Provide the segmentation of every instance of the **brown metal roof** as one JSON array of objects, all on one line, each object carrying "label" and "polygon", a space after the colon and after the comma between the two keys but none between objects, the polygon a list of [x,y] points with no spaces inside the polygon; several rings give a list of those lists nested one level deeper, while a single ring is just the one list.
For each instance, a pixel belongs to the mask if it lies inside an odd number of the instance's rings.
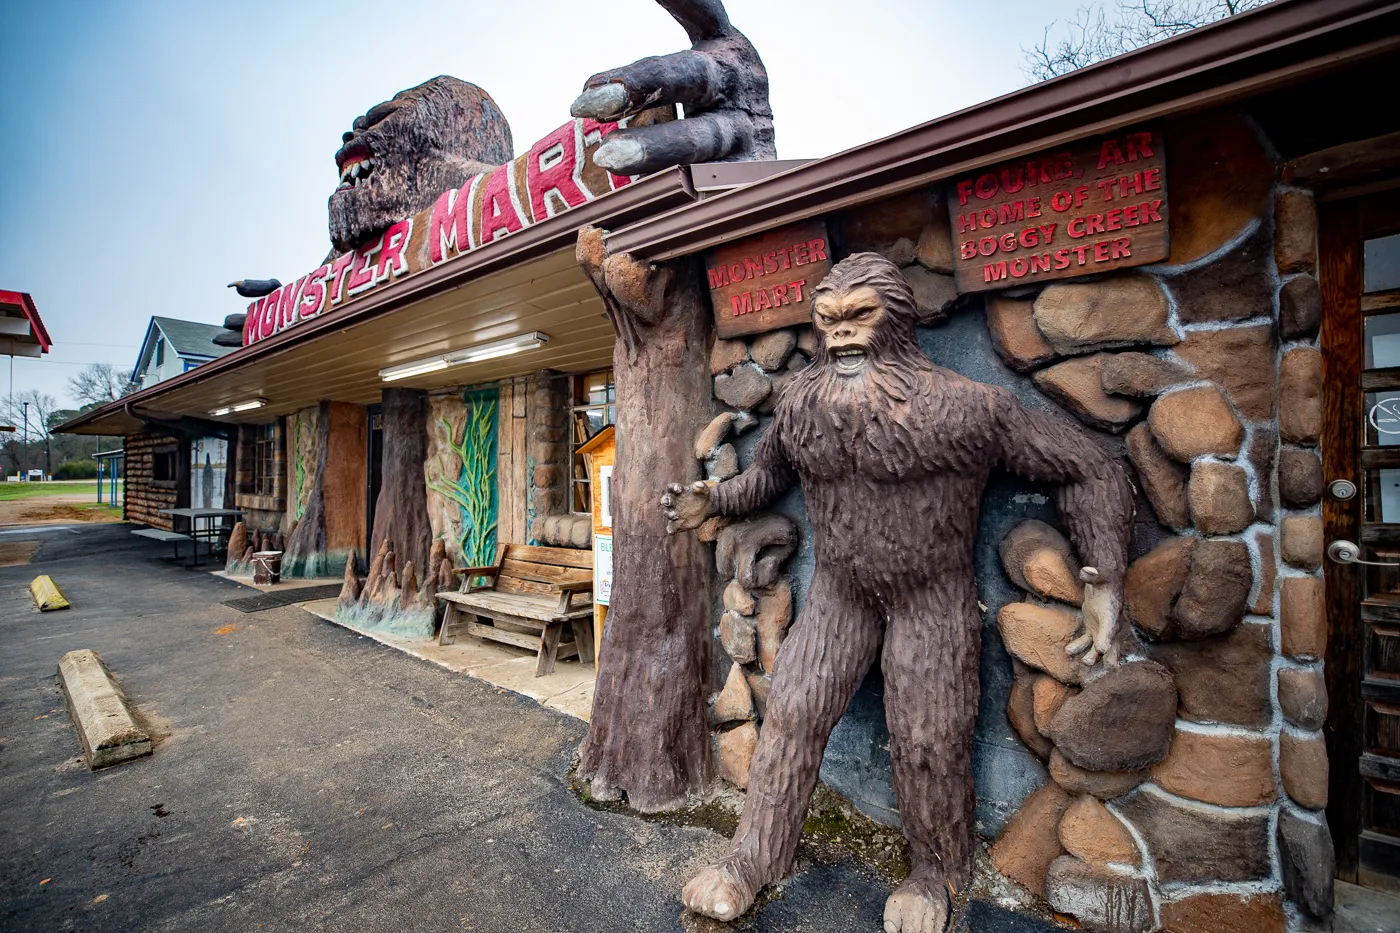
[{"label": "brown metal roof", "polygon": [[617,228],[607,238],[608,248],[655,261],[692,253],[777,226],[910,190],[976,168],[1150,119],[1202,109],[1254,95],[1400,49],[1400,4],[1390,0],[1278,0],[1255,10],[1024,89],[737,189]]}]

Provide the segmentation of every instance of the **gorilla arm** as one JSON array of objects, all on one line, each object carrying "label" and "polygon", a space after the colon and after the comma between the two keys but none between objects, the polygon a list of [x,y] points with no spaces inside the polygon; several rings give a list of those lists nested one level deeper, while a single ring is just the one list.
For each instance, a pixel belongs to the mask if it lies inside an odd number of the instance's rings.
[{"label": "gorilla arm", "polygon": [[1133,512],[1132,490],[1122,471],[1095,443],[1061,417],[1027,411],[1007,391],[994,389],[992,401],[1001,450],[1001,464],[1011,471],[1032,480],[1058,484],[1057,504],[1084,566],[1081,577],[1085,584],[1083,611],[1086,632],[1067,647],[1068,654],[1083,654],[1083,662],[1092,666],[1102,655],[1108,665],[1117,664],[1116,632],[1122,601],[1122,591]]}]

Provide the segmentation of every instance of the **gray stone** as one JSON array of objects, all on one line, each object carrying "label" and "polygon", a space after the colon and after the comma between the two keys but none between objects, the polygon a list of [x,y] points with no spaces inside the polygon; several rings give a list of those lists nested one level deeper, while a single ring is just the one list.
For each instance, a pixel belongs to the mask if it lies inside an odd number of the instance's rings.
[{"label": "gray stone", "polygon": [[902,237],[880,251],[884,257],[897,266],[906,266],[912,264],[915,259],[916,246],[912,238]]},{"label": "gray stone", "polygon": [[1149,661],[1134,661],[1112,668],[1085,684],[1081,693],[1067,699],[1051,721],[1049,733],[1056,746],[1069,761],[1081,768],[1096,771],[1136,771],[1165,758],[1170,745],[1176,716],[1177,693],[1172,674],[1162,665]]},{"label": "gray stone", "polygon": [[1251,499],[1247,473],[1242,467],[1207,461],[1198,461],[1193,466],[1188,487],[1188,502],[1195,527],[1204,535],[1226,535],[1240,533],[1253,522],[1255,516],[1253,503]]},{"label": "gray stone", "polygon": [[1192,550],[1190,571],[1173,609],[1176,628],[1182,638],[1191,639],[1223,634],[1235,627],[1243,617],[1253,581],[1253,574],[1247,544],[1237,540],[1201,540]]},{"label": "gray stone", "polygon": [[1279,323],[1281,336],[1285,340],[1310,340],[1317,334],[1320,324],[1322,307],[1319,283],[1310,275],[1299,275],[1288,280],[1279,290]]},{"label": "gray stone", "polygon": [[920,265],[934,272],[949,274],[954,272],[953,252],[951,230],[947,218],[942,215],[942,210],[936,210],[932,221],[926,225],[920,235],[916,248],[916,258]]},{"label": "gray stone", "polygon": [[753,409],[766,399],[772,390],[772,383],[769,377],[758,368],[750,365],[742,365],[735,368],[732,373],[716,376],[714,382],[714,395],[722,402],[734,408],[743,409]]},{"label": "gray stone", "polygon": [[[1179,696],[1178,717],[1191,722],[1228,724],[1263,729],[1271,723],[1273,712],[1270,689],[1273,652],[1271,626],[1262,624],[1240,624],[1227,635],[1201,640],[1150,645],[1150,656],[1173,672]],[[1284,688],[1280,678],[1280,700]]]},{"label": "gray stone", "polygon": [[1331,916],[1334,900],[1334,878],[1335,856],[1333,842],[1324,817],[1315,813],[1312,819],[1306,818],[1286,806],[1279,810],[1277,841],[1285,891],[1289,898],[1310,914],[1324,920]]},{"label": "gray stone", "polygon": [[1275,221],[1274,250],[1279,273],[1310,272],[1314,269],[1317,249],[1317,214],[1311,192],[1294,189],[1275,192]]},{"label": "gray stone", "polygon": [[748,355],[747,344],[743,339],[726,340],[717,338],[711,350],[710,358],[712,375],[718,375],[745,361]]},{"label": "gray stone", "polygon": [[903,270],[904,277],[913,291],[919,324],[926,325],[939,324],[946,320],[949,310],[958,296],[953,276],[929,271],[921,266],[915,266]]},{"label": "gray stone", "polygon": [[88,767],[93,770],[117,764],[153,752],[149,734],[137,724],[127,704],[125,696],[98,654],[91,649],[69,651],[61,659],[58,666],[59,680],[67,701],[67,707],[84,749]]},{"label": "gray stone", "polygon": [[1321,729],[1327,720],[1328,698],[1325,680],[1321,672],[1310,669],[1281,668],[1278,673],[1278,696],[1280,708],[1286,720],[1309,732]]},{"label": "gray stone", "polygon": [[1319,456],[1312,451],[1293,447],[1283,447],[1279,449],[1278,470],[1278,490],[1281,503],[1288,508],[1307,508],[1317,503],[1321,498],[1324,487],[1322,465]]},{"label": "gray stone", "polygon": [[1125,772],[1098,772],[1079,768],[1068,761],[1058,749],[1050,751],[1049,764],[1049,773],[1055,783],[1072,794],[1088,794],[1103,800],[1115,798],[1126,794],[1147,780],[1149,773],[1147,769]]},{"label": "gray stone", "polygon": [[1182,324],[1189,324],[1271,317],[1273,313],[1273,290],[1268,268],[1270,257],[1270,240],[1267,225],[1261,224],[1256,231],[1239,245],[1219,258],[1167,280],[1167,284],[1176,299],[1178,316]]},{"label": "gray stone", "polygon": [[780,329],[763,334],[755,339],[749,346],[749,357],[766,371],[773,372],[781,369],[796,345],[797,337],[790,329]]},{"label": "gray stone", "polygon": [[1069,854],[1057,858],[1051,863],[1045,878],[1046,899],[1057,912],[1074,916],[1083,928],[1098,933],[1147,933],[1155,927],[1155,920],[1150,891],[1144,878],[1097,869]]},{"label": "gray stone", "polygon": [[1272,870],[1269,840],[1270,816],[1267,810],[1234,810],[1179,803],[1149,785],[1116,802],[1113,807],[1144,839],[1156,865],[1158,883],[1243,882],[1269,878]]},{"label": "gray stone", "polygon": [[1123,275],[1088,283],[1051,284],[1034,301],[1034,321],[1049,344],[1059,353],[1068,355],[1116,347],[1147,344],[1170,347],[1180,340],[1168,325],[1169,305],[1167,296],[1153,278],[1140,275]]},{"label": "gray stone", "polygon": [[1320,351],[1311,347],[1299,347],[1285,353],[1280,363],[1278,389],[1278,415],[1280,436],[1284,443],[1313,447],[1319,442],[1323,422],[1322,401],[1322,359]]}]

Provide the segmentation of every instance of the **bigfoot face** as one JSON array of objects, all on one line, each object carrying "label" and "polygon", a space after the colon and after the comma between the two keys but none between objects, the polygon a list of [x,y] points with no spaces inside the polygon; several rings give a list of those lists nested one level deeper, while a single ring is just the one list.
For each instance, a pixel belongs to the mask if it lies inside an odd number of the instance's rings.
[{"label": "bigfoot face", "polygon": [[863,372],[872,349],[874,335],[884,327],[886,314],[884,301],[875,288],[867,285],[848,290],[820,294],[813,302],[813,319],[826,350],[827,357],[838,374],[850,378]]},{"label": "bigfoot face", "polygon": [[329,201],[329,235],[336,252],[347,252],[382,232],[390,226],[432,205],[437,196],[449,188],[461,186],[473,175],[510,160],[514,153],[509,124],[488,94],[476,86],[448,76],[440,76],[374,106],[354,122],[335,158],[340,180]]}]

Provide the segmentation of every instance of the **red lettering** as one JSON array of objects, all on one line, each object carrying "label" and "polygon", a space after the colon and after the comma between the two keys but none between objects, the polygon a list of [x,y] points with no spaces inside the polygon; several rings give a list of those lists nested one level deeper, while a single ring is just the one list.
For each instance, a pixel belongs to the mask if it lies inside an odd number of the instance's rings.
[{"label": "red lettering", "polygon": [[403,253],[410,237],[412,218],[392,224],[381,238],[380,256],[375,273],[375,282],[382,281],[392,275],[403,275],[407,270],[407,262]]},{"label": "red lettering", "polygon": [[1139,224],[1138,215],[1139,209],[1137,205],[1130,205],[1122,208],[1124,226],[1135,226]]},{"label": "red lettering", "polygon": [[1021,247],[1029,248],[1033,248],[1039,245],[1040,241],[1037,228],[1033,227],[1029,227],[1022,230],[1018,236],[1017,241]]},{"label": "red lettering", "polygon": [[341,301],[341,285],[346,268],[352,263],[355,257],[355,253],[345,253],[332,261],[330,275],[328,283],[329,289],[330,305],[334,306]]},{"label": "red lettering", "polygon": [[980,255],[989,256],[993,254],[997,251],[997,243],[996,238],[988,236],[981,239],[979,246]]},{"label": "red lettering", "polygon": [[1023,277],[1027,274],[1028,266],[1026,258],[1017,256],[1010,261],[1010,270],[1013,277],[1018,278]]},{"label": "red lettering", "polygon": [[1025,183],[1024,177],[1021,169],[1019,166],[1014,169],[1015,173],[1013,182],[1012,169],[1008,168],[1002,170],[1001,180],[1003,190],[1009,193],[1015,193],[1019,191],[1024,187]]},{"label": "red lettering", "polygon": [[968,202],[973,193],[973,183],[969,180],[963,180],[958,183],[957,188],[960,206],[965,206]]},{"label": "red lettering", "polygon": [[585,203],[590,197],[580,185],[580,142],[575,123],[570,121],[534,144],[526,157],[526,185],[529,196],[532,216],[536,222]]},{"label": "red lettering", "polygon": [[1026,218],[1031,219],[1041,216],[1041,199],[1037,196],[1027,199],[1027,205]]},{"label": "red lettering", "polygon": [[958,233],[963,234],[975,231],[979,227],[976,218],[976,214],[958,214],[958,220],[959,228]]},{"label": "red lettering", "polygon": [[751,278],[761,277],[763,274],[763,268],[762,257],[747,257],[745,260],[746,277]]},{"label": "red lettering", "polygon": [[277,303],[280,296],[280,289],[264,297],[259,303],[259,339],[265,339],[275,334],[275,318]]},{"label": "red lettering", "polygon": [[1158,222],[1161,221],[1160,208],[1163,202],[1159,199],[1150,202],[1144,203],[1139,206],[1140,218],[1140,223]]},{"label": "red lettering", "polygon": [[826,241],[821,238],[811,240],[807,245],[811,257],[810,261],[815,262],[827,260]]},{"label": "red lettering", "polygon": [[984,265],[984,282],[991,282],[1006,279],[1008,276],[1007,262],[1005,260],[995,263],[989,263]]},{"label": "red lettering", "polygon": [[975,258],[978,252],[977,245],[977,241],[973,240],[968,240],[963,242],[960,248],[960,258],[965,260]]},{"label": "red lettering", "polygon": [[1103,215],[1099,214],[1092,214],[1087,216],[1086,221],[1086,234],[1102,233],[1105,232]]},{"label": "red lettering", "polygon": [[302,308],[300,316],[304,319],[317,316],[321,312],[326,292],[324,281],[330,273],[331,265],[322,265],[310,275],[307,287],[302,299]]},{"label": "red lettering", "polygon": [[793,246],[793,259],[794,265],[805,265],[812,261],[810,254],[808,243],[800,243]]},{"label": "red lettering", "polygon": [[1038,272],[1047,272],[1051,270],[1051,254],[1047,252],[1043,254],[1032,254],[1030,257],[1030,271],[1033,275]]},{"label": "red lettering", "polygon": [[779,265],[777,257],[778,253],[776,251],[770,251],[763,256],[763,268],[765,274],[771,274],[779,271]]},{"label": "red lettering", "polygon": [[1095,262],[1102,262],[1109,261],[1111,257],[1111,244],[1108,242],[1096,242],[1093,247]]},{"label": "red lettering", "polygon": [[1070,247],[1070,250],[1075,253],[1078,265],[1082,266],[1086,264],[1086,253],[1091,248],[1089,244],[1082,244]]},{"label": "red lettering", "polygon": [[1143,190],[1148,191],[1160,190],[1162,184],[1160,168],[1151,168],[1142,173],[1144,181]]},{"label": "red lettering", "polygon": [[1108,210],[1104,216],[1105,228],[1109,231],[1115,231],[1121,229],[1122,225],[1122,217],[1123,211],[1120,209],[1114,208]]},{"label": "red lettering", "polygon": [[510,190],[512,163],[508,163],[491,171],[482,185],[481,220],[480,241],[483,245],[494,241],[498,232],[515,233],[524,227]]},{"label": "red lettering", "polygon": [[1084,228],[1085,224],[1085,217],[1074,217],[1068,223],[1066,228],[1069,236],[1076,239],[1081,238],[1087,235]]},{"label": "red lettering", "polygon": [[788,287],[783,284],[776,284],[773,288],[775,306],[780,306],[788,303]]},{"label": "red lettering", "polygon": [[998,179],[995,174],[989,172],[979,177],[974,184],[974,191],[977,197],[982,200],[986,200],[993,197],[997,194],[999,187]]},{"label": "red lettering", "polygon": [[374,269],[372,259],[374,254],[379,249],[378,244],[366,244],[355,251],[355,261],[345,285],[346,291],[349,296],[354,296],[366,290],[374,284]]},{"label": "red lettering", "polygon": [[1058,225],[1055,222],[1047,225],[1040,225],[1038,229],[1045,244],[1051,243],[1053,239],[1054,233]]},{"label": "red lettering", "polygon": [[1112,243],[1112,259],[1130,258],[1131,254],[1130,245],[1132,241],[1128,238],[1116,238]]},{"label": "red lettering", "polygon": [[751,293],[746,292],[739,295],[731,296],[732,312],[734,316],[740,316],[746,314],[752,313],[754,310]]},{"label": "red lettering", "polygon": [[732,281],[736,283],[742,281],[746,275],[746,269],[743,263],[735,262],[729,266],[729,272]]},{"label": "red lettering", "polygon": [[1129,161],[1135,161],[1141,158],[1151,158],[1154,154],[1152,147],[1152,133],[1144,131],[1130,134],[1126,138]]},{"label": "red lettering", "polygon": [[1010,252],[1016,250],[1016,233],[1004,233],[999,239],[999,244],[1002,251]]},{"label": "red lettering", "polygon": [[999,212],[999,222],[1003,224],[1014,222],[1023,222],[1025,218],[1025,208],[1024,201],[1018,200],[1001,205]]},{"label": "red lettering", "polygon": [[793,300],[797,302],[802,302],[802,289],[805,284],[805,279],[788,283],[788,288],[795,293]]},{"label": "red lettering", "polygon": [[1070,191],[1061,190],[1052,194],[1050,202],[1052,209],[1057,212],[1063,212],[1069,209],[1073,203],[1073,195]]},{"label": "red lettering", "polygon": [[754,301],[754,310],[756,311],[772,309],[772,303],[766,288],[761,288],[756,291]]},{"label": "red lettering", "polygon": [[449,249],[459,252],[470,248],[470,211],[472,189],[479,180],[479,176],[475,176],[460,188],[443,192],[435,201],[430,218],[428,234],[429,258],[431,264],[441,263],[446,257]]},{"label": "red lettering", "polygon": [[722,265],[707,270],[710,288],[714,289],[726,286],[730,283],[730,280],[727,267]]},{"label": "red lettering", "polygon": [[1062,270],[1068,268],[1070,263],[1069,258],[1069,249],[1059,249],[1054,252],[1054,270]]},{"label": "red lettering", "polygon": [[1110,164],[1122,164],[1126,161],[1116,139],[1107,139],[1102,144],[1100,156],[1098,160],[1097,169],[1102,170]]},{"label": "red lettering", "polygon": [[998,213],[994,209],[988,208],[982,210],[978,215],[981,225],[985,228],[990,228],[995,226],[998,221]]},{"label": "red lettering", "polygon": [[1089,190],[1088,186],[1079,186],[1074,189],[1074,207],[1081,207],[1087,201]]}]

